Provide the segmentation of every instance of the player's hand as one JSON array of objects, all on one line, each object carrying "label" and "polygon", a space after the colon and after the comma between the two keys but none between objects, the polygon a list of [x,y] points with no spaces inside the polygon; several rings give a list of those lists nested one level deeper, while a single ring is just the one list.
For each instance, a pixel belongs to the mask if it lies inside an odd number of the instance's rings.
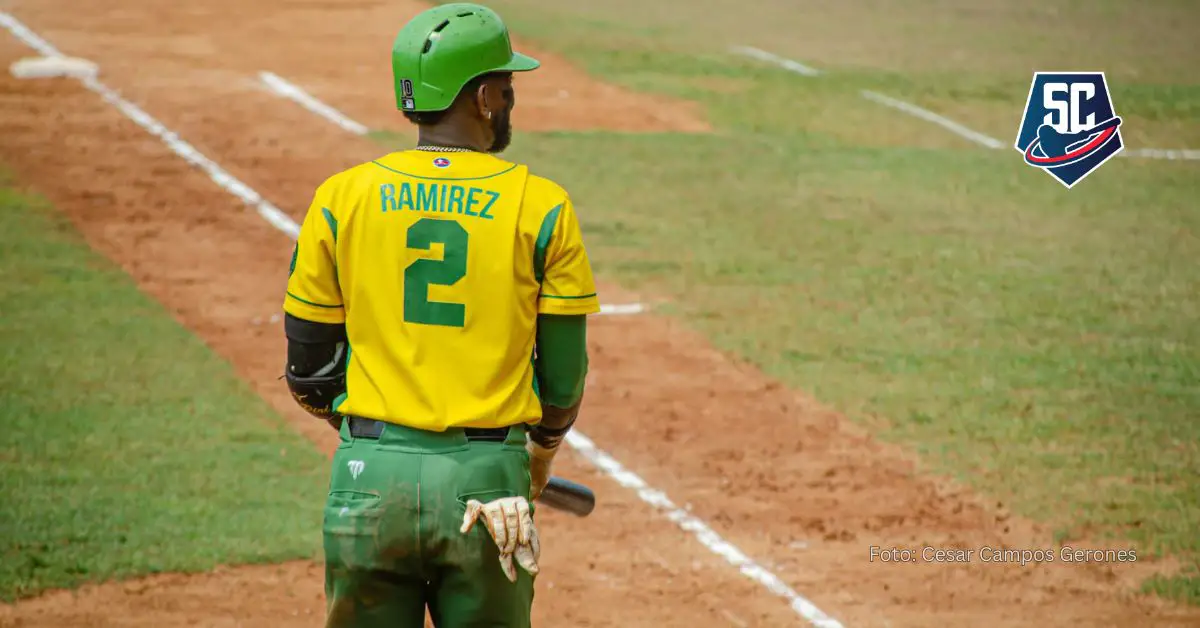
[{"label": "player's hand", "polygon": [[553,459],[559,447],[549,448],[544,447],[529,439],[525,445],[530,457],[530,472],[531,484],[530,491],[531,499],[535,500],[539,497],[549,481],[552,474],[551,469]]},{"label": "player's hand", "polygon": [[532,576],[539,573],[540,543],[532,518],[530,504],[524,497],[507,497],[483,503],[469,499],[460,532],[464,534],[468,533],[480,518],[499,549],[499,561],[502,569],[510,582],[516,582],[517,576],[514,560]]}]

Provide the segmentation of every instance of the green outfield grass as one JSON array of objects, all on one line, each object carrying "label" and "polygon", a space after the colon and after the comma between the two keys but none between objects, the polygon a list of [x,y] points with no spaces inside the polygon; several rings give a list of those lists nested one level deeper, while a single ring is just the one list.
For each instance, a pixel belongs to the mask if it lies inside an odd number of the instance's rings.
[{"label": "green outfield grass", "polygon": [[68,224],[41,201],[14,192],[0,175],[0,404],[0,504],[0,599],[9,601],[48,589],[167,571],[203,571],[219,565],[314,557],[319,550],[320,508],[327,464],[315,448],[282,422],[235,374],[230,366],[171,318],[160,305],[141,294],[126,275],[89,249]]},{"label": "green outfield grass", "polygon": [[[917,449],[933,470],[952,475],[1056,530],[1055,540],[1132,540],[1146,553],[1174,555],[1184,569],[1147,580],[1146,588],[1200,605],[1200,293],[1200,163],[1115,159],[1071,191],[1024,164],[1015,151],[985,150],[936,127],[863,100],[859,90],[873,89],[925,105],[1011,143],[1034,69],[1107,69],[1119,113],[1130,118],[1127,145],[1199,149],[1200,111],[1195,104],[1200,53],[1181,24],[1200,24],[1200,6],[1181,2],[1020,2],[974,11],[965,6],[937,14],[938,2],[906,3],[897,20],[877,3],[749,2],[566,3],[502,0],[493,3],[523,35],[617,84],[699,101],[716,125],[712,135],[527,134],[518,136],[510,156],[565,184],[575,197],[597,270],[658,299],[728,349],[873,428],[882,436]],[[727,53],[729,44],[759,45],[831,70],[813,80]]]}]

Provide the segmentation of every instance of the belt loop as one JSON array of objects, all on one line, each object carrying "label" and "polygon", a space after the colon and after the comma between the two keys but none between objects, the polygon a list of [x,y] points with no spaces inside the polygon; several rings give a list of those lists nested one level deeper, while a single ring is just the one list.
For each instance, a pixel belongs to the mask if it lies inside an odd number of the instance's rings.
[{"label": "belt loop", "polygon": [[509,431],[504,441],[505,445],[510,445],[524,447],[526,439],[527,424],[521,423],[509,426]]}]

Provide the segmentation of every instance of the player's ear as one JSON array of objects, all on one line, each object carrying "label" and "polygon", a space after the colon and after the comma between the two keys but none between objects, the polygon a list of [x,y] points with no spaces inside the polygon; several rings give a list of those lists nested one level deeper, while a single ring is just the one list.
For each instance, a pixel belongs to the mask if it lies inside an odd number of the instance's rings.
[{"label": "player's ear", "polygon": [[476,110],[480,118],[490,120],[493,115],[494,103],[496,99],[493,89],[490,89],[487,81],[482,81],[478,87],[474,95],[474,101]]},{"label": "player's ear", "polygon": [[499,90],[495,86],[492,81],[483,81],[479,89],[479,100],[481,107],[482,117],[489,120],[503,109],[504,103]]}]

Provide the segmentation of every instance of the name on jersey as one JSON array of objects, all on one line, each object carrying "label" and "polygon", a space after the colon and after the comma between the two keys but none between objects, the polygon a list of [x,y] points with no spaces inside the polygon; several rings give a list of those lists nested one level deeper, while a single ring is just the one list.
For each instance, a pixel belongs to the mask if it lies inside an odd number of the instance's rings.
[{"label": "name on jersey", "polygon": [[397,186],[391,183],[385,183],[380,186],[382,212],[409,210],[427,212],[454,213],[490,220],[495,217],[488,213],[500,196],[498,192],[478,188],[449,184],[403,182]]}]

